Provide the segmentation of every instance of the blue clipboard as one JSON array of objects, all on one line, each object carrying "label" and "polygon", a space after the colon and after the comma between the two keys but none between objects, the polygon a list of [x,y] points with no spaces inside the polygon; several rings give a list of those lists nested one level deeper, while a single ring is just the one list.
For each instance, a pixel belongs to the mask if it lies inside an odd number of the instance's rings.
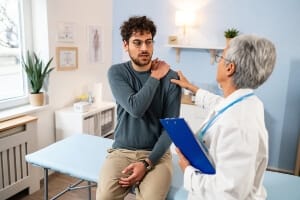
[{"label": "blue clipboard", "polygon": [[162,125],[176,146],[180,149],[183,154],[189,161],[191,165],[198,169],[203,173],[208,174],[215,174],[215,168],[213,163],[209,155],[205,146],[202,142],[197,139],[186,122],[183,118],[168,118],[164,119],[159,119]]}]

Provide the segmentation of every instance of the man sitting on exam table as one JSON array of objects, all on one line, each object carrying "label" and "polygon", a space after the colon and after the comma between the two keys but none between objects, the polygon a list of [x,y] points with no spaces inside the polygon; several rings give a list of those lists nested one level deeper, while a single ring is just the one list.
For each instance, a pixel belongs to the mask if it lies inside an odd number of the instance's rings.
[{"label": "man sitting on exam table", "polygon": [[205,143],[215,165],[216,170],[216,174],[212,175],[203,174],[191,165],[178,148],[176,150],[179,156],[179,164],[184,174],[184,188],[189,191],[188,199],[193,200],[205,199],[206,200],[234,200],[266,199],[266,192],[263,186],[263,176],[267,166],[268,160],[268,134],[265,126],[264,117],[264,108],[263,104],[255,94],[253,90],[257,88],[266,81],[272,72],[275,64],[276,56],[276,51],[272,42],[264,38],[251,35],[241,35],[232,39],[228,47],[224,50],[222,55],[216,55],[215,59],[218,64],[216,79],[223,92],[224,98],[199,88],[188,81],[180,71],[178,73],[180,80],[171,79],[171,82],[175,83],[191,91],[196,95],[195,100],[197,104],[211,108],[211,113],[202,125],[197,137]]},{"label": "man sitting on exam table", "polygon": [[180,97],[181,91],[180,87],[170,82],[171,78],[178,78],[177,73],[170,69],[169,65],[163,61],[156,59],[152,60],[153,50],[154,52],[153,40],[156,33],[156,27],[153,21],[145,16],[134,16],[125,21],[120,28],[124,48],[128,53],[131,61],[113,65],[108,72],[108,76],[111,89],[117,103],[117,116],[118,120],[115,132],[115,138],[112,149],[109,149],[107,158],[101,168],[99,181],[96,195],[98,200],[113,200],[123,199],[131,191],[131,186],[135,186],[136,195],[136,199],[151,200],[164,200],[167,196],[171,181],[172,175],[172,161],[169,148],[171,143],[170,139],[162,128],[159,121],[159,118],[178,117],[180,108]]}]

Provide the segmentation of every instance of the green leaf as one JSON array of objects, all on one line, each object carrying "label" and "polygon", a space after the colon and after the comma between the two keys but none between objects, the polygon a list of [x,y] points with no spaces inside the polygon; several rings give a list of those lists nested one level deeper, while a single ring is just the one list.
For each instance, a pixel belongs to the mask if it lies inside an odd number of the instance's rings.
[{"label": "green leaf", "polygon": [[53,59],[53,57],[48,61],[46,65],[44,65],[43,61],[37,56],[35,52],[30,53],[30,51],[27,51],[25,60],[22,56],[22,65],[27,75],[28,81],[30,84],[31,89],[31,93],[39,93],[42,87],[43,87],[44,81],[50,74],[50,72],[54,70],[54,68],[49,68],[51,63]]},{"label": "green leaf", "polygon": [[225,32],[224,30],[224,34],[225,38],[232,38],[236,37],[239,33],[240,32],[236,29],[234,28],[231,28],[227,29]]}]

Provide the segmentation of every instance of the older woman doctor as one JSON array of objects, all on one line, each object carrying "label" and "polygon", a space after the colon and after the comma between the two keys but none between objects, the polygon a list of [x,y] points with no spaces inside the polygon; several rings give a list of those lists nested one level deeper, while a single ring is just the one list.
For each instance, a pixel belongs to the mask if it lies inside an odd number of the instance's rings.
[{"label": "older woman doctor", "polygon": [[264,108],[263,104],[258,97],[254,94],[254,90],[266,81],[272,72],[275,64],[276,52],[274,45],[267,39],[251,35],[241,35],[231,40],[230,44],[226,48],[221,56],[216,55],[216,61],[218,64],[216,79],[223,92],[224,97],[219,96],[199,88],[188,81],[180,71],[178,73],[180,80],[171,79],[171,81],[176,84],[191,91],[196,95],[195,100],[197,105],[205,106],[211,108],[209,117],[203,124],[201,129],[197,135],[207,146],[216,168],[216,174],[212,175],[203,174],[197,169],[193,167],[180,151],[180,149],[176,149],[179,156],[179,164],[184,173],[184,186],[189,192],[188,200],[220,200],[241,200],[266,199],[266,192],[263,186],[263,176],[267,166],[268,160],[268,133],[265,126],[264,117]]}]

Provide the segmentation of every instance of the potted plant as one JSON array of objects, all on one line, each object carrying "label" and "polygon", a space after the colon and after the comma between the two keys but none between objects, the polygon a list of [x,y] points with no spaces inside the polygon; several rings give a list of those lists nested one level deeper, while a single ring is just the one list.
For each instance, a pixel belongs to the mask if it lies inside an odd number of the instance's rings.
[{"label": "potted plant", "polygon": [[53,57],[48,61],[46,65],[44,63],[41,58],[38,57],[35,52],[29,53],[31,52],[27,51],[26,58],[25,60],[22,56],[22,65],[27,75],[27,78],[30,85],[31,91],[31,93],[29,97],[30,101],[31,104],[35,106],[40,106],[44,104],[44,94],[41,90],[43,86],[45,79],[49,76],[50,72],[54,69],[49,67],[53,59]]},{"label": "potted plant", "polygon": [[226,39],[226,45],[228,45],[231,39],[235,37],[239,34],[239,30],[238,30],[234,28],[228,28],[228,29],[224,31],[224,35]]}]

